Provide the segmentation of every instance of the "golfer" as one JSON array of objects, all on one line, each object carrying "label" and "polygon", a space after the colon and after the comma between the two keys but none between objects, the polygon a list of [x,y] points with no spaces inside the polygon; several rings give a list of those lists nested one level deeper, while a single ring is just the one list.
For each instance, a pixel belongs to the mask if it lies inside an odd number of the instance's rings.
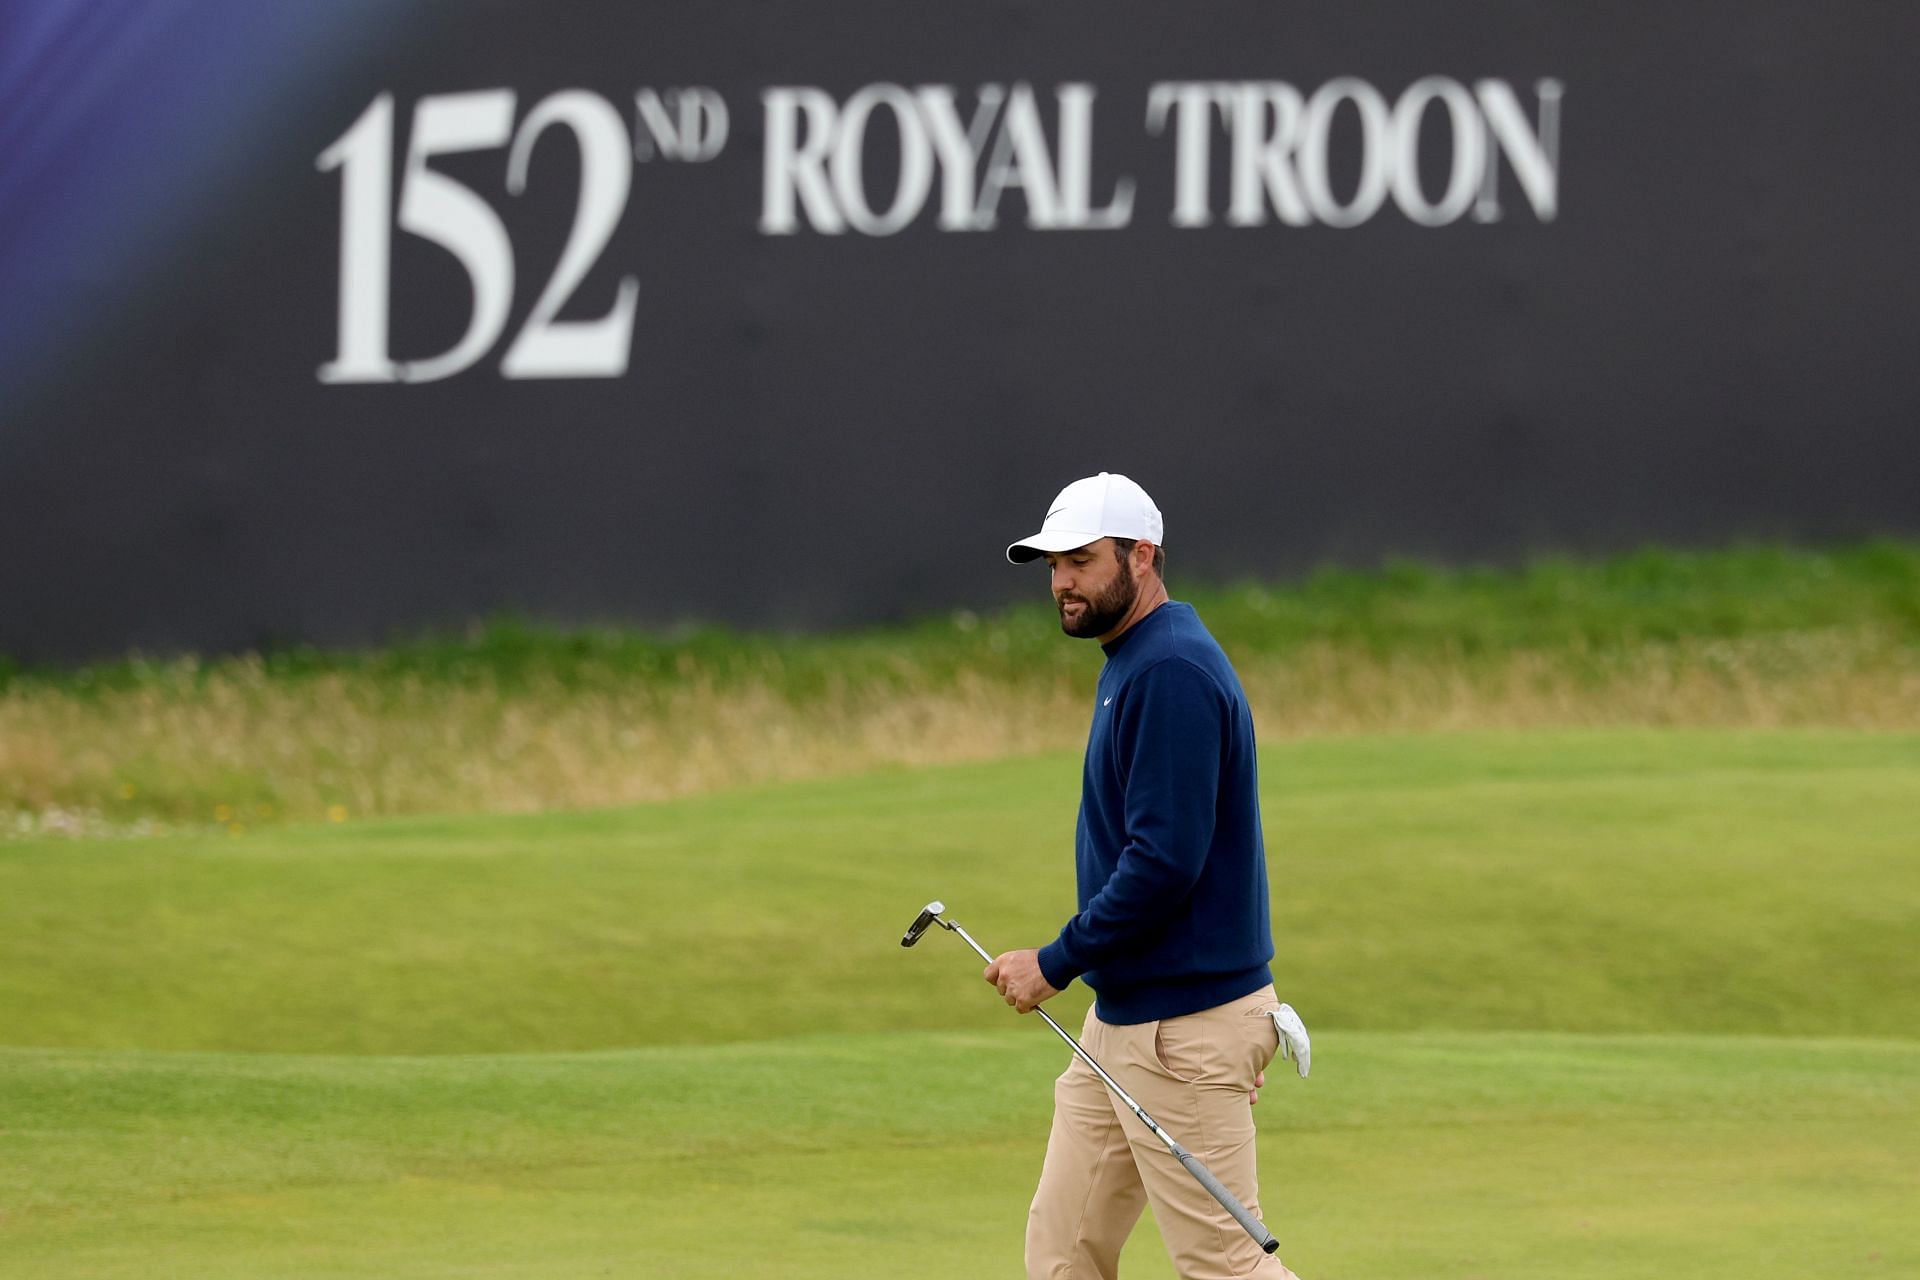
[{"label": "golfer", "polygon": [[[1011,562],[1045,559],[1064,632],[1099,641],[1105,653],[1085,759],[1075,853],[1079,910],[1049,945],[999,954],[983,975],[1019,1012],[1028,1013],[1079,977],[1096,993],[1080,1041],[1136,1099],[1258,1217],[1255,1134],[1250,1104],[1280,1043],[1269,961],[1274,957],[1257,789],[1254,731],[1247,699],[1226,656],[1189,605],[1169,600],[1164,583],[1163,518],[1148,494],[1126,475],[1104,473],[1069,484],[1052,503],[1039,532],[1007,547]],[[1025,1238],[1030,1280],[1113,1280],[1123,1244],[1148,1202],[1181,1280],[1285,1280],[1294,1274],[1254,1241],[1077,1057],[1056,1081],[1054,1120]]]}]

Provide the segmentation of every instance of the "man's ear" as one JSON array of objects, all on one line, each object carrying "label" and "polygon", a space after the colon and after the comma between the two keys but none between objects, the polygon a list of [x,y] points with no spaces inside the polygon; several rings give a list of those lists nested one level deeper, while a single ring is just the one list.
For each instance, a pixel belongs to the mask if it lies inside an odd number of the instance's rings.
[{"label": "man's ear", "polygon": [[1131,558],[1139,565],[1139,572],[1134,576],[1143,577],[1151,572],[1155,551],[1155,545],[1142,539],[1131,550]]}]

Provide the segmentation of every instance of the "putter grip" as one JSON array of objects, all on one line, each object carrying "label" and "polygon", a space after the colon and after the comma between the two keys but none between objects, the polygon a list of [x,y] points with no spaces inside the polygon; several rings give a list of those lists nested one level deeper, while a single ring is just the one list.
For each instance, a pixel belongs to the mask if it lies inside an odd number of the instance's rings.
[{"label": "putter grip", "polygon": [[1278,1241],[1264,1226],[1202,1163],[1183,1148],[1175,1146],[1174,1153],[1196,1180],[1234,1217],[1265,1253],[1272,1254],[1278,1250]]}]

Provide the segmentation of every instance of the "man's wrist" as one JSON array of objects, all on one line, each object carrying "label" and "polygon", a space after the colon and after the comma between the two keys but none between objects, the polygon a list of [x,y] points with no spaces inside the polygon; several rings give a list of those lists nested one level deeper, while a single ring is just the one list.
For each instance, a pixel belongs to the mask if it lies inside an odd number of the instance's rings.
[{"label": "man's wrist", "polygon": [[1063,991],[1083,970],[1072,962],[1059,940],[1037,950],[1037,963],[1046,982],[1057,991]]}]

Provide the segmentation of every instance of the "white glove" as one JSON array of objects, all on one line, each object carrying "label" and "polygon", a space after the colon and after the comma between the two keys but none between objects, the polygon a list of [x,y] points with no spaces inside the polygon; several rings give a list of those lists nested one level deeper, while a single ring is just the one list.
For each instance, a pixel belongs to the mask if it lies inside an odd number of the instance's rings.
[{"label": "white glove", "polygon": [[1295,1062],[1299,1076],[1304,1079],[1310,1073],[1311,1045],[1309,1034],[1301,1018],[1290,1005],[1284,1003],[1270,1013],[1280,1040],[1279,1056],[1284,1059],[1291,1058]]}]

